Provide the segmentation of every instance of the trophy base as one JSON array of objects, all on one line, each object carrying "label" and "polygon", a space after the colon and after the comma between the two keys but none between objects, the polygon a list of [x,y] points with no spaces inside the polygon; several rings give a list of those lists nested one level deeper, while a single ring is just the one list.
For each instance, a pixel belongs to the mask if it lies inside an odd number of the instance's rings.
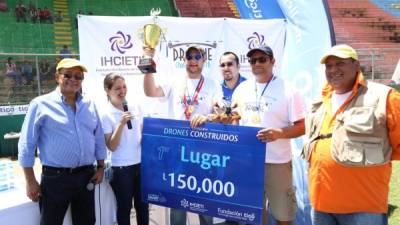
[{"label": "trophy base", "polygon": [[139,60],[139,62],[138,67],[141,72],[145,74],[150,73],[156,73],[156,64],[153,59],[149,58],[143,58]]}]

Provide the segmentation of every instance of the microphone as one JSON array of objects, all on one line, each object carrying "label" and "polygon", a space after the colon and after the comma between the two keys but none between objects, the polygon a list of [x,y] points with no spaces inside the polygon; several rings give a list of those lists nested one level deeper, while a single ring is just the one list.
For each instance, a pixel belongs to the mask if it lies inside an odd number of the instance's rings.
[{"label": "microphone", "polygon": [[96,181],[94,180],[90,180],[87,185],[86,187],[88,191],[93,191],[95,187],[96,183]]},{"label": "microphone", "polygon": [[[123,104],[122,102],[124,112],[127,112],[128,110],[127,101],[125,100],[124,99]],[[132,124],[130,120],[127,122],[127,125],[128,129],[132,129]]]}]

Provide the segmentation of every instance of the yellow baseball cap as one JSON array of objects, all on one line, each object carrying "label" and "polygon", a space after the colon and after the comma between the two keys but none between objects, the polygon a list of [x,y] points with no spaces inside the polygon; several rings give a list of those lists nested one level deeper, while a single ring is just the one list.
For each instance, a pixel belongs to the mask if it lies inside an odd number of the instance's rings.
[{"label": "yellow baseball cap", "polygon": [[325,64],[326,63],[326,59],[330,56],[334,56],[345,59],[350,58],[355,59],[353,60],[358,60],[358,56],[356,52],[351,46],[344,44],[334,45],[321,59],[320,62],[321,64]]},{"label": "yellow baseball cap", "polygon": [[66,59],[62,59],[58,64],[56,68],[57,72],[59,69],[66,68],[79,67],[81,68],[83,72],[87,72],[87,70],[85,66],[79,60],[71,58],[64,58]]}]

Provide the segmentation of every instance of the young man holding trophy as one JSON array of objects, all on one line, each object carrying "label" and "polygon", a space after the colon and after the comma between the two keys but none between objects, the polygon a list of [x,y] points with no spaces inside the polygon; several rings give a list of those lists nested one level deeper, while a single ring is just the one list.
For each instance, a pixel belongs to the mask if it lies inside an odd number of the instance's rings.
[{"label": "young man holding trophy", "polygon": [[[147,97],[160,97],[168,103],[168,118],[182,120],[191,120],[191,126],[195,127],[199,125],[196,121],[200,118],[204,118],[208,114],[212,113],[214,103],[222,99],[222,95],[221,88],[212,80],[204,76],[202,73],[203,66],[206,60],[204,50],[197,46],[191,46],[186,50],[184,59],[186,66],[186,75],[178,78],[169,84],[156,85],[153,73],[149,72],[144,75],[144,91]],[[171,209],[170,220],[170,225],[186,225],[186,212],[178,209]],[[212,217],[208,216],[199,215],[200,225],[210,225],[214,223]],[[151,57],[154,53],[154,48],[144,47],[144,53],[145,57]]]},{"label": "young man holding trophy", "polygon": [[[206,77],[202,74],[203,66],[206,61],[204,50],[198,46],[189,46],[185,53],[184,61],[186,65],[186,75],[178,78],[171,83],[159,85],[155,82],[153,74],[156,72],[156,65],[152,58],[155,52],[155,47],[159,42],[161,34],[161,28],[155,24],[148,24],[144,26],[143,40],[144,44],[144,56],[140,61],[138,67],[144,74],[144,91],[147,97],[158,97],[167,102],[168,106],[168,118],[182,120],[191,120],[191,127],[199,126],[198,118],[206,118],[207,115],[213,112],[214,103],[222,99],[222,91],[214,81]],[[185,225],[187,216],[185,211],[171,208],[170,219],[170,225]],[[213,218],[209,216],[199,215],[200,225],[209,225],[213,224]],[[151,15],[155,16],[154,11]]]}]

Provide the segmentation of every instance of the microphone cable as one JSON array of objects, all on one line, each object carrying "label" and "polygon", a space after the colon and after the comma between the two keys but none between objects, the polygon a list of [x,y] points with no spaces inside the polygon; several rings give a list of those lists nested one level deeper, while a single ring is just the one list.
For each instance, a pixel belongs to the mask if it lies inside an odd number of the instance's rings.
[{"label": "microphone cable", "polygon": [[102,225],[102,216],[101,201],[101,197],[100,199],[101,195],[100,193],[101,191],[100,187],[101,183],[99,183],[98,186],[98,191],[99,205],[99,214],[100,220],[99,218],[100,225]]}]

